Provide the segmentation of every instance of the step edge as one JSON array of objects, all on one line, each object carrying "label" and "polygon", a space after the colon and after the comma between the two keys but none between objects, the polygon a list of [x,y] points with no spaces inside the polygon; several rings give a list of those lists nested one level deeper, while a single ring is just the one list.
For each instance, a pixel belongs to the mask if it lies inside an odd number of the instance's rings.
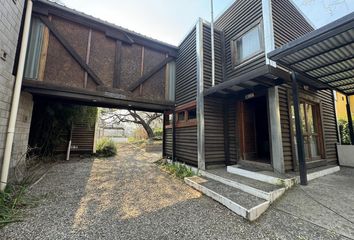
[{"label": "step edge", "polygon": [[240,183],[236,181],[232,180],[219,176],[215,174],[209,173],[204,171],[200,171],[200,173],[201,175],[212,179],[220,182],[231,187],[233,187],[259,198],[266,200],[271,200],[271,196],[273,191],[271,192],[267,192],[251,186]]},{"label": "step edge", "polygon": [[227,166],[227,171],[230,173],[239,175],[245,177],[268,183],[275,185],[282,186],[283,186],[283,179],[278,178],[271,176],[250,171],[242,169],[232,166]]},{"label": "step edge", "polygon": [[[190,178],[185,178],[184,181],[190,186],[201,192],[207,196],[218,202],[226,207],[235,213],[247,219],[248,219],[248,209],[235,202],[228,198],[223,196],[216,192],[195,182]],[[219,197],[221,199],[217,199],[215,196]],[[207,191],[204,190],[209,190]]]}]

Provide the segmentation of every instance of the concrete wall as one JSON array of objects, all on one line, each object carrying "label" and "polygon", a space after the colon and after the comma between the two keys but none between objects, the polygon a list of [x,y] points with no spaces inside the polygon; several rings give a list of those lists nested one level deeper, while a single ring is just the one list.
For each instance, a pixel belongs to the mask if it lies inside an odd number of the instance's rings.
[{"label": "concrete wall", "polygon": [[338,157],[340,167],[341,166],[354,167],[354,146],[352,145],[337,145]]},{"label": "concrete wall", "polygon": [[[14,77],[12,74],[16,53],[18,39],[21,23],[22,14],[24,5],[24,0],[13,1],[11,0],[0,0],[0,53],[1,51],[0,60],[0,167],[2,162],[9,115],[10,107],[12,99],[14,81]],[[19,160],[18,156],[23,154],[23,153],[27,147],[29,128],[30,124],[32,109],[32,97],[30,94],[22,93],[18,120],[16,126],[16,133],[13,147],[14,152],[11,164],[12,169],[16,166]],[[4,52],[6,53],[6,59],[1,58]],[[14,178],[12,170],[10,174],[10,178]]]}]

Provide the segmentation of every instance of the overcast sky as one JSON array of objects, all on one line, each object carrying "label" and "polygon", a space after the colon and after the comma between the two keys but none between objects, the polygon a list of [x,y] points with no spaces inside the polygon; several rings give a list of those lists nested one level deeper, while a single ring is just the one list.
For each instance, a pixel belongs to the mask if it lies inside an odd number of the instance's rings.
[{"label": "overcast sky", "polygon": [[[59,0],[66,5],[66,6],[93,16],[151,37],[177,46],[191,28],[199,17],[210,20],[210,0],[98,0]],[[316,27],[320,27],[349,13],[354,11],[354,0],[293,0],[297,5],[313,23]],[[215,18],[236,0],[214,0],[214,12]]]}]

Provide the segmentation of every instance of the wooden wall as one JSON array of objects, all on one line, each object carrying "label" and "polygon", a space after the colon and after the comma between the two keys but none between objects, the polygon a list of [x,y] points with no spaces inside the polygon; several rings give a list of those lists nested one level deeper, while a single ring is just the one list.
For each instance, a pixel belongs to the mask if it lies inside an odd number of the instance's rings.
[{"label": "wooden wall", "polygon": [[273,25],[274,31],[275,47],[277,48],[293,40],[294,40],[303,35],[314,30],[312,26],[289,0],[272,0]]},{"label": "wooden wall", "polygon": [[[68,13],[59,13],[56,11],[57,14],[40,15],[41,18],[49,20],[56,30],[67,42],[77,54],[92,70],[103,83],[103,85],[98,85],[88,73],[85,77],[85,71],[58,39],[51,30],[47,38],[45,34],[42,52],[42,59],[45,66],[40,68],[44,73],[41,80],[43,84],[51,84],[76,89],[82,89],[96,91],[102,91],[102,86],[106,91],[115,92],[119,89],[120,93],[132,97],[136,96],[144,99],[162,101],[166,100],[166,66],[163,67],[133,91],[129,91],[128,87],[140,78],[151,71],[168,57],[171,52],[168,49],[176,52],[175,48],[162,45],[156,47],[157,43],[150,43],[151,40],[141,40],[131,43],[118,39],[104,31],[95,26],[88,20],[87,25],[84,20],[77,16],[73,16]],[[81,19],[79,23],[68,19],[68,16],[77,19]],[[49,28],[45,27],[46,32]]]},{"label": "wooden wall", "polygon": [[165,132],[163,137],[165,138],[162,140],[166,142],[164,144],[165,150],[166,157],[167,156],[171,157],[173,154],[173,141],[172,128],[165,128]]},{"label": "wooden wall", "polygon": [[[311,91],[300,90],[300,94],[308,95],[315,98],[319,100],[322,106],[322,119],[324,132],[325,152],[325,159],[329,164],[333,164],[337,162],[336,148],[336,144],[338,141],[337,132],[335,111],[334,106],[334,99],[331,90]],[[292,144],[291,133],[291,124],[290,119],[289,108],[292,103],[291,98],[291,87],[288,85],[283,85],[279,90],[280,111],[281,119],[282,136],[283,144],[284,158],[285,168],[287,171],[294,170],[294,163],[295,149]]]},{"label": "wooden wall", "polygon": [[180,45],[176,61],[176,90],[175,101],[177,106],[187,103],[196,99],[197,89],[197,73],[196,50],[196,29],[194,28],[188,36],[184,40]]},{"label": "wooden wall", "polygon": [[232,65],[231,46],[231,41],[234,37],[240,33],[252,24],[262,19],[262,0],[238,0],[216,20],[215,25],[217,28],[224,31],[225,39],[225,48],[226,80],[228,80],[248,72],[264,65],[265,63],[265,58],[264,54],[257,55],[259,57],[254,58],[249,62],[236,67],[235,70]]}]

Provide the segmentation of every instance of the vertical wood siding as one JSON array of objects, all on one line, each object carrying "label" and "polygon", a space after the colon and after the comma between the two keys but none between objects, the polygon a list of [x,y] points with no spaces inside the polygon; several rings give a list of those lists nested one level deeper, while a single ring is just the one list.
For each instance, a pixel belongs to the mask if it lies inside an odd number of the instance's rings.
[{"label": "vertical wood siding", "polygon": [[226,77],[225,81],[262,66],[265,64],[265,57],[263,53],[246,64],[239,65],[234,69],[232,65],[231,46],[230,44],[232,39],[252,24],[262,19],[262,0],[239,0],[234,3],[230,8],[226,10],[224,14],[219,17],[216,21],[215,24],[217,28],[223,30],[225,35],[225,49]]},{"label": "vertical wood siding", "polygon": [[275,47],[277,48],[291,41],[296,39],[305,34],[314,30],[313,28],[296,8],[289,0],[272,0],[273,23],[274,31]]}]

